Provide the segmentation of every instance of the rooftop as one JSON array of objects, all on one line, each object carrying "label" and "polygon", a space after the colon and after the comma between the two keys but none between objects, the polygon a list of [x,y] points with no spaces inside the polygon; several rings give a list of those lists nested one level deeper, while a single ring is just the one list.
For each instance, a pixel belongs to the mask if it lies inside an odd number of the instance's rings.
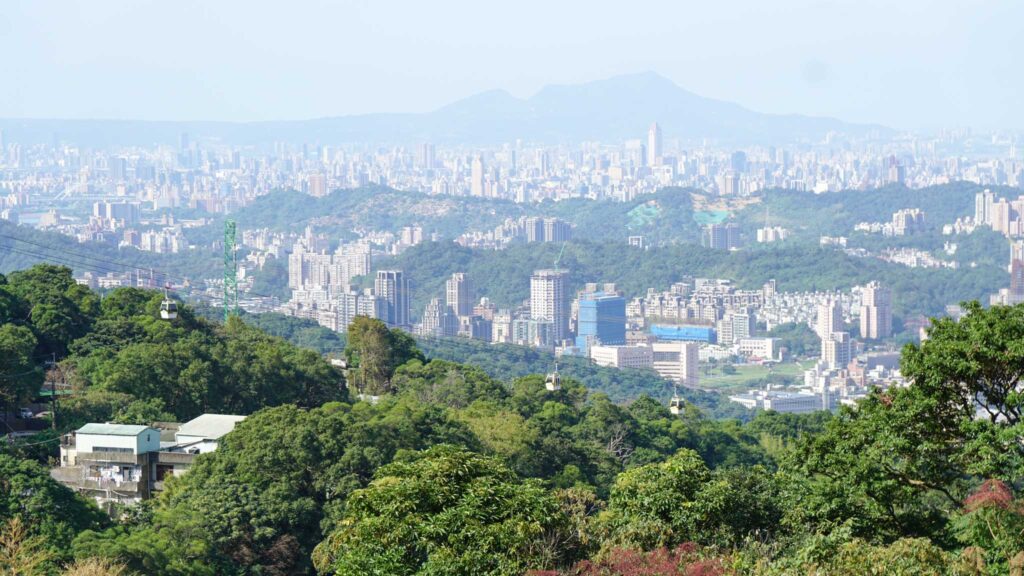
[{"label": "rooftop", "polygon": [[77,430],[77,434],[101,435],[128,436],[136,437],[143,432],[152,429],[148,426],[115,424],[90,423],[83,426]]},{"label": "rooftop", "polygon": [[185,436],[200,437],[206,439],[217,440],[232,431],[237,423],[245,419],[246,416],[214,414],[204,414],[181,425],[177,432],[177,436]]}]

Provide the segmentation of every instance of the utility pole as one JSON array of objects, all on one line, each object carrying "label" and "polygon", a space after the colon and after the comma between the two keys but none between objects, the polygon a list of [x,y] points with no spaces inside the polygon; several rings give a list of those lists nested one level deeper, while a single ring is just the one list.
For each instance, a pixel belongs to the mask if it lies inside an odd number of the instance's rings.
[{"label": "utility pole", "polygon": [[230,316],[238,314],[238,293],[237,270],[236,224],[234,220],[229,219],[225,221],[224,234],[224,292],[223,296],[224,308],[224,321],[227,322]]},{"label": "utility pole", "polygon": [[52,430],[57,430],[58,410],[58,405],[56,385],[56,380],[54,372],[59,372],[63,378],[63,374],[57,365],[55,353],[52,353],[50,365],[51,365],[50,377],[51,397],[51,410],[52,414],[51,423]]}]

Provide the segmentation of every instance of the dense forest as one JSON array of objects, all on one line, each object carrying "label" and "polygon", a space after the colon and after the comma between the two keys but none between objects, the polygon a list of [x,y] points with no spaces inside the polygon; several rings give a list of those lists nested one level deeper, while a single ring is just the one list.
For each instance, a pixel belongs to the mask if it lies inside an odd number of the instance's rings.
[{"label": "dense forest", "polygon": [[[1019,574],[1024,567],[1024,510],[1018,492],[1024,476],[1019,378],[1024,371],[1024,307],[971,307],[962,321],[937,320],[924,344],[904,347],[902,367],[912,386],[875,392],[852,409],[802,416],[761,413],[749,422],[711,419],[694,404],[674,416],[663,403],[645,396],[623,405],[590,388],[587,374],[564,378],[560,390],[547,390],[543,375],[498,379],[475,365],[434,358],[407,335],[368,318],[357,318],[345,340],[346,373],[338,372],[319,356],[235,319],[223,325],[204,320],[184,305],[176,321],[159,320],[160,294],[133,289],[116,289],[103,298],[74,283],[67,268],[40,266],[0,278],[0,396],[14,406],[35,394],[44,378],[65,378],[77,392],[55,413],[57,432],[91,421],[145,423],[215,412],[249,414],[213,453],[199,456],[189,473],[172,479],[157,498],[108,516],[49,477],[56,446],[53,432],[0,442],[0,568],[7,574],[221,575],[225,574],[592,575]],[[56,356],[60,374],[44,374],[41,359]],[[355,401],[355,393],[376,396],[377,402]]]}]

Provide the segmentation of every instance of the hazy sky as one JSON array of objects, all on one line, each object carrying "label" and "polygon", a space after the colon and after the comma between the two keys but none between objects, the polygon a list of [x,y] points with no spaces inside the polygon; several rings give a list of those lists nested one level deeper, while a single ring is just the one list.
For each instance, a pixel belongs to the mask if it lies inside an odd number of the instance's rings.
[{"label": "hazy sky", "polygon": [[573,83],[652,69],[697,94],[734,101],[759,111],[805,113],[914,129],[970,125],[979,128],[1024,128],[1024,75],[1022,71],[1024,3],[1018,0],[749,0],[681,1],[516,0],[499,2],[430,0],[345,2],[226,0],[0,0],[0,117],[191,119],[292,119],[371,112],[426,111],[483,90],[502,88],[524,98],[548,83]]}]

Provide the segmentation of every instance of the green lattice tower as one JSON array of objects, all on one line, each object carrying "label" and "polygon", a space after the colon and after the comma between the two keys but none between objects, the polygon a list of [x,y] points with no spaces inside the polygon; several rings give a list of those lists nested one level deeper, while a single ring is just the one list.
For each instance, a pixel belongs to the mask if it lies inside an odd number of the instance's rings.
[{"label": "green lattice tower", "polygon": [[225,220],[224,237],[224,319],[225,323],[231,315],[237,315],[238,311],[237,253],[236,240],[236,224],[234,220]]}]

